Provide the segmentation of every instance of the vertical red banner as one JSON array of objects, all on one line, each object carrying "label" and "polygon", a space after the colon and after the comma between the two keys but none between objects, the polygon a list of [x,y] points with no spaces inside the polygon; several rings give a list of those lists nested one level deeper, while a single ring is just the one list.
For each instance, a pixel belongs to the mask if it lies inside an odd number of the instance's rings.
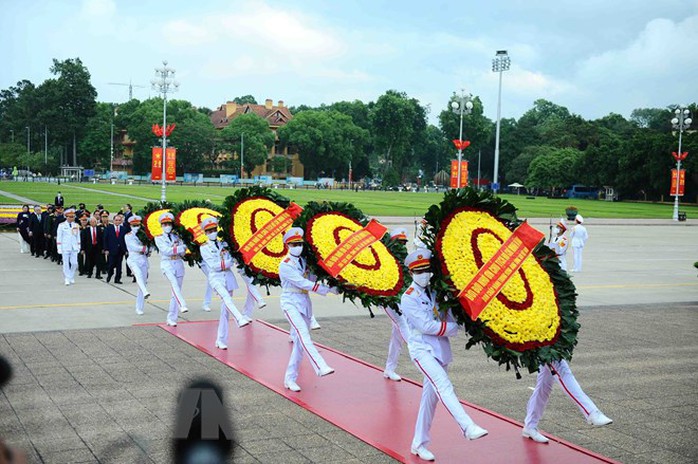
[{"label": "vertical red banner", "polygon": [[451,166],[450,187],[453,189],[466,187],[468,184],[468,161],[461,161],[461,179],[460,186],[458,186],[458,160],[451,160]]},{"label": "vertical red banner", "polygon": [[167,148],[166,150],[165,169],[166,181],[176,181],[176,148]]},{"label": "vertical red banner", "polygon": [[162,181],[162,168],[163,164],[162,149],[161,147],[152,147],[152,158],[151,177],[151,181]]},{"label": "vertical red banner", "polygon": [[[670,195],[675,197],[677,194],[677,170],[672,168],[671,178],[671,182]],[[678,196],[683,196],[685,187],[685,170],[681,168],[680,173],[678,180]]]}]

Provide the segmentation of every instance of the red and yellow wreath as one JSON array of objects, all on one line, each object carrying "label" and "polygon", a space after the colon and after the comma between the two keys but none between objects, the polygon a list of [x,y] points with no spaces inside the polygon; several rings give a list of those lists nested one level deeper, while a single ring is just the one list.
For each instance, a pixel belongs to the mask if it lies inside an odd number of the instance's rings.
[{"label": "red and yellow wreath", "polygon": [[[499,266],[492,266],[495,256],[502,256],[505,246],[518,237],[512,237],[522,223],[515,217],[515,206],[488,193],[480,193],[471,189],[447,191],[440,205],[431,207],[425,217],[427,221],[425,239],[438,263],[433,281],[444,302],[443,309],[452,309],[459,322],[463,324],[471,337],[467,344],[468,348],[478,343],[482,344],[487,355],[508,367],[526,366],[531,371],[535,371],[540,364],[571,357],[578,330],[575,289],[566,273],[561,271],[550,250],[536,239],[527,254],[521,254],[514,271],[507,274],[499,288],[495,282],[503,273]],[[498,287],[473,316],[471,302],[464,297],[466,290],[476,288],[484,295],[494,287]],[[509,254],[501,261],[511,263],[516,257]]]}]

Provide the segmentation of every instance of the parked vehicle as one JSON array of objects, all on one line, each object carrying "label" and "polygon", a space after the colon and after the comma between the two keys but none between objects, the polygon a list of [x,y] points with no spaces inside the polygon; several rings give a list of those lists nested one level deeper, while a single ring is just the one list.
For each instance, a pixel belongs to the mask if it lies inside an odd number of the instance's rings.
[{"label": "parked vehicle", "polygon": [[565,195],[567,198],[588,199],[599,199],[599,189],[596,187],[589,187],[581,185],[573,185],[566,190]]}]

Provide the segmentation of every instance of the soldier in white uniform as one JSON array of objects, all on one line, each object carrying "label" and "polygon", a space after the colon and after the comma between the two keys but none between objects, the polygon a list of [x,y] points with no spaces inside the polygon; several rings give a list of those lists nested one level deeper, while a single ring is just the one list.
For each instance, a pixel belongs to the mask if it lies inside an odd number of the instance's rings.
[{"label": "soldier in white uniform", "polygon": [[[538,366],[538,376],[536,380],[536,385],[526,408],[526,417],[523,430],[521,434],[525,437],[539,443],[548,443],[548,438],[538,431],[538,423],[543,416],[556,380],[570,399],[574,402],[585,417],[588,424],[600,427],[614,422],[603,413],[599,409],[587,395],[577,381],[567,361],[563,360],[546,365]],[[564,221],[560,220],[557,226],[564,225]],[[562,265],[564,261],[560,259],[560,268],[565,269]]]},{"label": "soldier in white uniform", "polygon": [[572,272],[582,272],[582,255],[583,249],[588,238],[588,234],[586,229],[583,225],[584,219],[581,215],[576,215],[575,220],[576,224],[570,233],[571,245],[574,251],[574,264]]},{"label": "soldier in white uniform", "polygon": [[549,248],[554,251],[560,263],[560,267],[563,271],[567,271],[566,253],[568,248],[568,243],[567,239],[564,235],[567,229],[563,219],[562,219],[553,227],[552,232],[553,236],[548,245]]},{"label": "soldier in white uniform", "polygon": [[173,232],[174,217],[171,213],[167,212],[160,215],[159,220],[162,226],[163,234],[155,237],[155,242],[161,257],[160,267],[164,275],[170,283],[172,292],[167,319],[167,325],[176,327],[178,316],[178,309],[183,313],[188,311],[187,305],[181,291],[184,275],[184,266],[182,258],[188,249],[177,233]]},{"label": "soldier in white uniform", "polygon": [[228,249],[227,243],[218,240],[218,220],[214,217],[208,216],[201,223],[201,227],[209,240],[200,247],[201,256],[209,271],[208,278],[208,283],[211,287],[222,299],[220,318],[215,346],[220,349],[227,350],[228,326],[229,312],[235,318],[239,327],[244,327],[251,323],[251,319],[244,316],[238,311],[232,299],[232,292],[239,288],[232,269],[234,261]]},{"label": "soldier in white uniform", "polygon": [[56,235],[57,252],[62,255],[64,282],[66,286],[70,285],[75,283],[74,276],[79,263],[77,257],[81,247],[80,230],[79,226],[75,221],[76,212],[74,208],[70,208],[65,211],[66,220],[58,225]]},{"label": "soldier in white uniform", "polygon": [[127,259],[127,265],[131,270],[138,286],[136,305],[136,314],[140,315],[144,315],[144,304],[150,293],[147,288],[147,283],[149,266],[148,259],[151,253],[151,249],[138,238],[137,233],[141,226],[142,218],[137,215],[131,215],[128,220],[130,231],[125,235],[124,240],[128,254]]},{"label": "soldier in white uniform", "polygon": [[303,239],[304,233],[301,228],[293,227],[283,235],[284,244],[289,248],[289,254],[280,262],[279,272],[282,290],[280,298],[280,306],[291,327],[290,333],[294,340],[293,347],[285,375],[284,387],[296,393],[302,389],[296,382],[301,361],[305,352],[315,372],[319,377],[331,374],[335,371],[327,364],[314,345],[310,337],[309,327],[312,316],[312,306],[309,294],[310,290],[324,296],[328,293],[338,294],[337,289],[328,287],[316,281],[316,277],[308,273],[305,260],[302,256],[304,245]]},{"label": "soldier in white uniform", "polygon": [[431,277],[430,266],[431,252],[426,249],[417,249],[408,255],[404,262],[413,277],[413,283],[402,296],[400,308],[406,318],[409,331],[408,348],[412,359],[418,369],[424,373],[423,390],[411,448],[411,453],[426,461],[433,461],[436,457],[427,449],[430,442],[430,429],[439,399],[458,424],[467,439],[472,440],[485,436],[488,432],[474,423],[470,416],[464,410],[455,393],[447,372],[448,365],[452,359],[449,337],[454,336],[458,333],[458,325],[450,312],[446,314],[439,313],[439,306],[429,285]]},{"label": "soldier in white uniform", "polygon": [[[406,343],[409,336],[409,330],[404,316],[399,314],[393,309],[389,307],[382,307],[386,314],[390,318],[392,327],[385,369],[383,373],[384,378],[395,381],[400,381],[402,377],[395,372],[397,367],[403,344]],[[408,240],[406,228],[395,228],[390,233],[390,238],[406,246]]]}]

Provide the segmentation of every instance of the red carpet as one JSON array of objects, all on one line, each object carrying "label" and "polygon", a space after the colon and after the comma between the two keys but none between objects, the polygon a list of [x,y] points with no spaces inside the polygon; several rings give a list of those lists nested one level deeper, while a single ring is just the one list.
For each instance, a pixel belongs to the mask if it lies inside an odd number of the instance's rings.
[{"label": "red carpet", "polygon": [[[382,369],[322,345],[317,345],[320,352],[337,373],[323,378],[318,378],[304,357],[298,382],[303,390],[297,394],[283,388],[283,378],[291,348],[286,331],[265,322],[258,320],[241,330],[231,324],[228,350],[215,349],[217,321],[181,323],[175,329],[161,324],[162,328],[227,365],[400,461],[410,463],[425,463],[410,454],[410,446],[421,394],[421,384],[405,379],[401,382],[386,381],[382,375]],[[521,423],[469,403],[462,402],[475,422],[489,431],[489,435],[476,441],[469,441],[464,438],[455,422],[439,403],[432,429],[433,440],[430,449],[441,463],[470,463],[505,464],[526,463],[535,464],[614,463],[614,461],[552,436],[549,445],[537,444],[521,437]]]}]

